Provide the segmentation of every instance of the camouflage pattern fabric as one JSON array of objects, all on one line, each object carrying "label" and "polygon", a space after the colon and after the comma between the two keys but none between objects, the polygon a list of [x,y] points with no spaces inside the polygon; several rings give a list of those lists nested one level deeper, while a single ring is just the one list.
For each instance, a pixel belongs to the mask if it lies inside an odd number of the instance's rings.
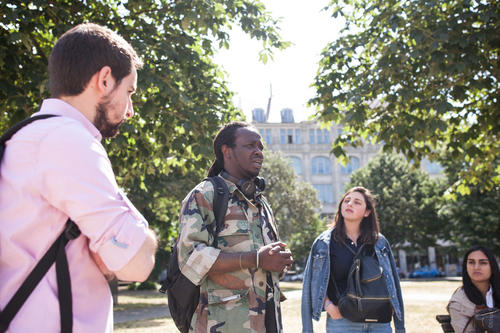
[{"label": "camouflage pattern fabric", "polygon": [[202,333],[237,333],[241,332],[266,333],[265,323],[266,281],[267,274],[271,274],[275,292],[269,296],[274,298],[276,320],[279,333],[282,333],[279,280],[278,273],[270,273],[261,269],[251,268],[218,275],[215,282],[206,276],[220,252],[238,252],[255,251],[265,245],[278,240],[279,236],[270,207],[261,193],[257,195],[258,200],[255,204],[248,200],[233,183],[224,179],[228,185],[230,194],[224,226],[217,236],[217,248],[212,247],[215,222],[212,206],[214,191],[213,186],[208,180],[198,184],[183,201],[179,223],[178,261],[181,272],[195,284],[200,285],[200,301],[191,322],[191,332]]}]

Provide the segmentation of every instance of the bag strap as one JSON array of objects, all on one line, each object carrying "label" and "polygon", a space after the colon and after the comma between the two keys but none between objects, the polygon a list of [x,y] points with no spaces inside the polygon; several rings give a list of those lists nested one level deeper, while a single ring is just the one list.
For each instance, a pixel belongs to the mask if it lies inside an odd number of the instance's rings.
[{"label": "bag strap", "polygon": [[70,219],[68,219],[64,230],[39,261],[3,310],[0,315],[1,326],[0,331],[6,331],[10,323],[30,295],[50,268],[55,261],[56,265],[56,273],[58,285],[59,303],[61,318],[61,332],[71,332],[72,328],[72,299],[70,277],[65,249],[65,245],[71,240],[80,236],[80,231],[75,223]]},{"label": "bag strap", "polygon": [[473,319],[473,316],[469,317],[469,318],[462,332],[463,333],[465,333],[468,326],[469,326]]},{"label": "bag strap", "polygon": [[[61,333],[70,333],[72,330],[72,300],[71,285],[68,264],[65,249],[66,244],[71,240],[77,238],[81,233],[77,225],[69,218],[63,231],[51,246],[33,269],[6,306],[0,313],[0,332],[5,332],[13,319],[27,299],[48,271],[54,262],[56,263],[56,273],[58,288],[59,307],[61,320]],[[0,161],[2,159],[6,143],[18,130],[36,120],[49,118],[57,115],[45,114],[28,118],[16,124],[12,127],[0,137]]]},{"label": "bag strap", "polygon": [[218,176],[210,177],[204,179],[211,182],[214,188],[213,208],[216,224],[213,237],[214,237],[214,241],[213,246],[217,247],[217,236],[224,224],[224,220],[227,210],[229,198],[229,191],[228,187],[226,183],[222,178]]},{"label": "bag strap", "polygon": [[[344,243],[342,244],[354,255],[353,260],[353,265],[354,263],[354,262],[359,256],[362,252],[365,245],[364,243],[360,245],[356,252],[351,248]],[[332,274],[330,274],[330,278],[335,289],[335,293],[338,299],[341,296],[338,290],[337,283],[336,285],[335,279]],[[352,264],[351,267],[349,270],[350,271],[352,267]]]},{"label": "bag strap", "polygon": [[43,115],[39,115],[27,118],[17,123],[7,130],[0,138],[0,161],[2,160],[4,152],[6,142],[11,139],[12,136],[19,130],[32,122],[40,119],[44,119],[56,116],[57,115],[49,114],[41,114]]}]

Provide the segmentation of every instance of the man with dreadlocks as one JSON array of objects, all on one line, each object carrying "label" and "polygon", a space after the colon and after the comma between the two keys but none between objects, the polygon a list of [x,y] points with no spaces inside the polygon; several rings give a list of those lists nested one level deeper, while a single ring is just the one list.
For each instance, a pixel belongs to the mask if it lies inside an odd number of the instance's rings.
[{"label": "man with dreadlocks", "polygon": [[208,173],[209,177],[217,176],[224,179],[229,189],[229,200],[223,227],[215,237],[218,245],[214,248],[214,235],[210,231],[215,223],[213,208],[214,187],[210,181],[203,181],[194,188],[183,201],[179,224],[178,260],[181,271],[189,280],[200,287],[200,301],[191,321],[190,331],[203,333],[216,332],[236,333],[240,332],[265,333],[282,333],[280,302],[279,276],[294,263],[291,254],[279,239],[278,230],[270,207],[263,195],[264,181],[258,175],[263,162],[263,145],[257,130],[246,123],[233,122],[224,126],[215,137],[213,145],[216,158]]}]

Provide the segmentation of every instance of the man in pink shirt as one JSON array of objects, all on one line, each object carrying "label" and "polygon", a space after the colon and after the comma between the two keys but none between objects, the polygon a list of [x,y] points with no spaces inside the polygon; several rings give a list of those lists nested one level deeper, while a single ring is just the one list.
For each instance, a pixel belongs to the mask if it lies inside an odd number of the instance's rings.
[{"label": "man in pink shirt", "polygon": [[[100,141],[104,137],[115,137],[120,125],[134,114],[131,98],[136,89],[137,69],[143,65],[133,48],[120,36],[108,29],[94,24],[82,24],[66,32],[55,45],[49,60],[49,77],[52,98],[44,101],[38,114],[53,114],[58,116],[36,121],[20,130],[7,143],[0,170],[0,309],[4,308],[32,269],[63,230],[67,219],[71,218],[81,230],[81,235],[67,244],[66,250],[71,281],[73,314],[73,332],[111,332],[113,328],[113,308],[111,295],[106,278],[113,277],[128,281],[145,281],[154,266],[156,239],[147,222],[130,202],[118,186],[107,154]],[[9,325],[8,332],[57,332],[61,329],[55,265],[52,266]]]}]

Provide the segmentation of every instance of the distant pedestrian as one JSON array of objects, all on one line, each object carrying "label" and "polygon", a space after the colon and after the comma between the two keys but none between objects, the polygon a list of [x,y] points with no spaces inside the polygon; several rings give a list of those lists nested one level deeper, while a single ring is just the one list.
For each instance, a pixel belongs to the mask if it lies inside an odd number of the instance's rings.
[{"label": "distant pedestrian", "polygon": [[[339,203],[333,225],[315,239],[305,267],[302,296],[302,333],[313,332],[312,319],[319,320],[323,309],[327,312],[326,332],[331,333],[346,332],[363,332],[384,333],[392,331],[389,323],[362,323],[354,322],[342,317],[338,307],[339,295],[343,295],[347,287],[347,277],[353,262],[354,255],[361,246],[372,254],[375,253],[379,263],[383,270],[383,277],[392,303],[394,324],[397,333],[404,333],[404,311],[400,283],[393,255],[388,241],[379,231],[379,225],[373,197],[368,189],[361,187],[354,187],[345,193]],[[337,292],[333,280],[337,287]]]}]

